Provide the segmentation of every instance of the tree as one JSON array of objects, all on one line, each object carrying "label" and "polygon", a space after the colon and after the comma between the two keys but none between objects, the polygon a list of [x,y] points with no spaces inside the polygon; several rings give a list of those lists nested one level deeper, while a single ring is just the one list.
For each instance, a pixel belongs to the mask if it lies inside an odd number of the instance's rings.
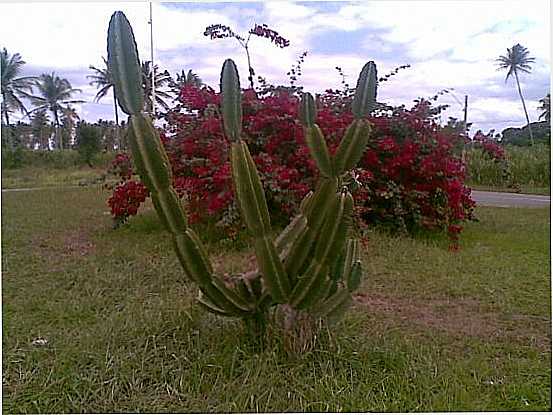
[{"label": "tree", "polygon": [[545,97],[540,100],[541,106],[537,108],[539,109],[538,110],[542,111],[538,119],[540,120],[544,117],[545,121],[550,122],[550,94],[548,93]]},{"label": "tree", "polygon": [[108,94],[110,90],[112,91],[114,104],[114,110],[116,130],[116,136],[119,148],[121,147],[121,142],[119,128],[119,118],[116,92],[113,83],[113,79],[106,59],[102,57],[105,67],[106,68],[97,68],[91,65],[89,67],[95,74],[86,76],[91,80],[90,85],[96,86],[99,90],[96,95],[94,101],[98,102]]},{"label": "tree", "polygon": [[93,158],[100,150],[101,130],[98,126],[81,121],[77,124],[76,142],[77,150],[85,162],[91,167],[93,167],[92,162]]},{"label": "tree", "polygon": [[9,113],[18,111],[24,114],[29,114],[20,98],[26,97],[26,92],[32,91],[33,81],[37,78],[28,76],[24,77],[19,76],[23,66],[26,62],[22,60],[21,56],[18,52],[10,56],[5,47],[0,53],[1,85],[2,102],[1,111],[5,121],[6,125],[10,125],[9,118]]},{"label": "tree", "polygon": [[120,148],[121,143],[117,139],[116,127],[113,121],[110,121],[99,119],[95,124],[99,129],[101,133],[101,146],[104,151],[113,151],[117,147],[120,151],[121,147]]},{"label": "tree", "polygon": [[534,142],[530,121],[521,89],[518,74],[519,72],[530,73],[531,69],[530,63],[534,62],[535,58],[529,56],[529,50],[518,43],[511,48],[507,48],[507,55],[501,56],[496,60],[499,66],[498,70],[508,70],[506,77],[505,82],[513,75],[515,77],[519,95],[521,100],[526,118],[532,146]]},{"label": "tree", "polygon": [[60,135],[62,138],[63,148],[67,149],[70,148],[70,142],[72,138],[76,128],[77,122],[80,118],[75,109],[69,106],[61,109],[61,128]]},{"label": "tree", "polygon": [[14,127],[14,146],[17,148],[21,147],[22,148],[32,148],[32,129],[30,125],[22,121],[18,121]]},{"label": "tree", "polygon": [[49,144],[50,138],[52,134],[52,128],[46,109],[35,111],[31,119],[31,124],[32,132],[35,144],[38,143],[40,149],[44,149],[45,150],[49,149]]},{"label": "tree", "polygon": [[73,88],[67,79],[61,78],[53,72],[50,74],[43,74],[36,80],[34,84],[38,90],[38,95],[34,95],[26,94],[35,107],[32,111],[47,110],[53,115],[54,121],[56,141],[60,149],[63,149],[63,143],[60,131],[60,112],[70,104],[81,103],[85,101],[71,99],[72,95],[82,90]]},{"label": "tree", "polygon": [[2,101],[1,108],[2,121],[7,125],[5,132],[11,132],[9,114],[13,112],[20,112],[23,114],[29,114],[21,99],[26,96],[26,93],[32,91],[33,82],[35,78],[30,76],[20,77],[23,65],[26,63],[22,58],[20,54],[16,53],[10,56],[10,55],[5,47],[0,53],[0,66],[1,88]]},{"label": "tree", "polygon": [[245,50],[246,54],[249,74],[248,79],[251,89],[254,89],[254,80],[255,72],[252,66],[249,50],[249,42],[252,35],[253,35],[268,39],[277,46],[281,48],[288,47],[291,43],[286,39],[279,35],[279,33],[271,29],[264,24],[262,25],[255,24],[254,27],[249,30],[247,39],[234,32],[230,27],[220,24],[216,24],[205,27],[204,36],[208,36],[212,39],[233,38],[237,40],[241,47]]},{"label": "tree", "polygon": [[[166,100],[173,99],[173,96],[169,93],[161,89],[170,85],[171,85],[172,79],[168,71],[160,72],[158,66],[154,64],[154,76],[155,98],[155,105],[161,107],[167,112],[170,108]],[[145,111],[152,113],[152,68],[151,61],[144,61],[142,64],[142,78],[144,94],[145,107]]]},{"label": "tree", "polygon": [[195,73],[190,69],[189,69],[186,73],[183,69],[180,74],[178,72],[176,75],[176,81],[171,80],[170,86],[173,91],[178,94],[183,87],[191,85],[200,88],[203,84],[202,79]]}]

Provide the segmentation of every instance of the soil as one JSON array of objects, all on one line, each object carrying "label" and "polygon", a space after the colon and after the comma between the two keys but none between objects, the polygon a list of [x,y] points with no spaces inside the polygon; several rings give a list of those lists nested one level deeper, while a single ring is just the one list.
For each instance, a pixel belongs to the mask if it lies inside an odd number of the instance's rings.
[{"label": "soil", "polygon": [[533,343],[545,350],[551,350],[551,332],[550,321],[524,315],[506,316],[502,318],[501,314],[488,311],[483,304],[474,299],[422,298],[395,297],[378,294],[370,294],[362,293],[354,296],[356,303],[369,313],[376,314],[386,317],[390,320],[411,326],[422,326],[446,332],[450,335],[483,338],[491,338],[506,337],[526,343]]}]

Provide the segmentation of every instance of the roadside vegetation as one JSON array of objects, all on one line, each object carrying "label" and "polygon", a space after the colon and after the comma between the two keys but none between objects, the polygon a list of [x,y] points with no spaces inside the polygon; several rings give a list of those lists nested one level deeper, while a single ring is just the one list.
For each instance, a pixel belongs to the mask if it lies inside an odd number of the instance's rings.
[{"label": "roadside vegetation", "polygon": [[551,149],[549,144],[537,144],[533,146],[515,146],[511,145],[503,147],[505,156],[502,160],[492,157],[484,149],[478,148],[469,150],[466,155],[468,175],[468,182],[471,187],[482,190],[507,191],[519,191],[523,193],[550,194],[551,168],[550,164],[551,156]]}]

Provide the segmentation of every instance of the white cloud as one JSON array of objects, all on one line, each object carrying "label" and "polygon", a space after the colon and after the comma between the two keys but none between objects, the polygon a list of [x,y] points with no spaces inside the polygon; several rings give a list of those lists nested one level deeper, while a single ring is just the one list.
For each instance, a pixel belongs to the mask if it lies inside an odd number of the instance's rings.
[{"label": "white cloud", "polygon": [[[244,51],[234,39],[211,40],[202,35],[206,26],[216,23],[226,24],[245,35],[253,23],[266,23],[292,42],[290,47],[282,49],[270,44],[269,40],[252,37],[250,44],[253,65],[257,72],[273,83],[289,83],[286,73],[304,50],[309,51],[300,82],[308,90],[315,92],[340,87],[340,78],[334,67],[341,66],[353,85],[369,51],[372,56],[375,50],[385,57],[377,61],[380,74],[384,74],[396,66],[411,62],[411,67],[382,85],[379,91],[380,99],[396,104],[404,103],[408,106],[418,96],[430,97],[440,89],[454,87],[461,98],[467,92],[470,96],[469,119],[485,128],[504,119],[524,120],[514,85],[504,83],[504,74],[496,70],[494,59],[515,43],[522,43],[536,58],[532,74],[522,78],[523,91],[533,87],[528,106],[532,119],[537,119],[537,81],[543,83],[550,75],[550,6],[548,0],[516,1],[399,1],[341,2],[331,11],[325,11],[306,2],[300,3],[288,1],[257,3],[249,7],[243,2],[238,9],[231,3],[209,3],[200,7],[188,7],[186,3],[174,8],[154,2],[154,35],[157,63],[172,74],[183,69],[193,69],[209,84],[217,89],[220,69],[225,58],[232,57],[238,64],[243,86],[247,83],[247,64]],[[106,31],[110,15],[115,10],[123,10],[133,25],[142,60],[149,59],[149,3],[67,3],[0,3],[0,15],[5,16],[0,27],[0,39],[9,52],[19,52],[30,66],[55,69],[61,76],[66,71],[82,70],[82,81],[73,85],[83,89],[82,98],[92,101],[96,90],[87,85],[88,64],[102,65],[101,56],[106,56]],[[331,53],[318,50],[317,35],[361,31],[360,43],[363,49],[358,50],[344,43],[342,52]],[[101,114],[106,119],[112,111],[109,97],[100,103],[89,103],[82,106],[84,117]],[[454,105],[445,115],[460,117],[461,110],[452,98],[444,96],[441,100]]]}]

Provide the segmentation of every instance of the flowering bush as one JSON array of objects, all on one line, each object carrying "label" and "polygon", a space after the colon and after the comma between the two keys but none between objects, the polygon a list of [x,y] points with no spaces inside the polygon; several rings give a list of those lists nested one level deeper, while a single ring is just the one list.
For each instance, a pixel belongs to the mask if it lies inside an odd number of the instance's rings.
[{"label": "flowering bush", "polygon": [[116,228],[127,221],[129,217],[137,214],[139,206],[144,202],[150,193],[143,183],[131,179],[134,173],[133,168],[132,161],[129,155],[124,153],[118,153],[112,161],[108,169],[108,173],[114,175],[118,178],[118,182],[114,185],[108,185],[107,187],[112,190],[112,194],[107,203],[110,208],[111,214],[114,220],[114,227]]},{"label": "flowering bush", "polygon": [[498,143],[493,136],[493,129],[487,134],[483,134],[479,129],[470,142],[470,151],[467,152],[467,163],[470,168],[470,175],[469,179],[474,183],[487,183],[501,186],[505,186],[514,190],[520,191],[520,186],[514,179],[512,172],[511,163],[502,144]]},{"label": "flowering bush", "polygon": [[473,148],[481,148],[484,154],[494,161],[500,162],[506,159],[506,154],[504,149],[498,142],[494,140],[492,134],[485,135],[480,130],[473,136],[472,142]]},{"label": "flowering bush", "polygon": [[[385,107],[370,118],[374,128],[368,148],[348,182],[354,192],[357,203],[357,219],[364,224],[384,224],[398,230],[411,231],[422,228],[446,231],[456,246],[463,222],[472,218],[474,203],[470,197],[470,189],[464,186],[465,167],[453,150],[453,146],[462,138],[443,129],[434,122],[435,109],[426,101],[421,100],[411,109]],[[176,191],[187,200],[192,221],[216,216],[226,226],[235,225],[237,219],[228,158],[229,144],[224,136],[218,109],[219,95],[212,88],[188,85],[181,90],[178,105],[166,115],[167,128],[160,134],[171,163]],[[297,88],[265,86],[261,89],[244,91],[243,106],[243,131],[263,182],[272,214],[283,212],[288,214],[297,209],[300,201],[316,182],[317,170],[305,142],[303,129],[298,120],[298,105]],[[317,122],[325,135],[330,153],[334,153],[353,117],[350,111],[351,94],[346,90],[339,91],[328,90],[317,97]]]},{"label": "flowering bush", "polygon": [[130,179],[133,173],[132,163],[131,159],[129,155],[125,153],[118,153],[112,161],[108,169],[108,173],[114,175],[118,177],[120,181],[125,181]]},{"label": "flowering bush", "polygon": [[136,215],[139,207],[146,199],[149,195],[149,191],[141,182],[137,182],[133,180],[129,180],[119,184],[115,187],[112,195],[108,200],[108,205],[115,220],[115,225],[116,227],[125,222],[128,218],[130,216]]}]

